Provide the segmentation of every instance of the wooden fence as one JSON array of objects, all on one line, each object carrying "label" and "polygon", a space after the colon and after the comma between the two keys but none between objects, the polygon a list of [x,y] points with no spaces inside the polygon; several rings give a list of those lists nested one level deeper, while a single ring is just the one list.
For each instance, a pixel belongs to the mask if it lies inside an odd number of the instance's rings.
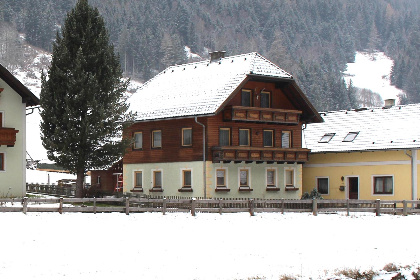
[{"label": "wooden fence", "polygon": [[404,201],[358,200],[300,200],[278,199],[238,199],[234,200],[216,199],[181,199],[128,197],[116,198],[25,198],[21,199],[0,199],[0,212],[58,212],[61,214],[67,212],[83,212],[92,213],[119,212],[127,214],[131,213],[154,212],[160,212],[164,214],[168,212],[183,212],[190,213],[194,216],[198,213],[228,213],[249,212],[252,217],[255,213],[272,212],[284,213],[287,212],[309,212],[316,216],[319,213],[325,213],[346,212],[348,216],[352,212],[369,212],[374,213],[378,216],[382,214],[400,214],[404,215],[420,213],[420,201]]},{"label": "wooden fence", "polygon": [[35,184],[27,184],[26,187],[26,191],[30,193],[39,194],[46,194],[54,196],[73,197],[75,196],[76,187],[74,186],[68,186],[64,187],[55,185]]}]

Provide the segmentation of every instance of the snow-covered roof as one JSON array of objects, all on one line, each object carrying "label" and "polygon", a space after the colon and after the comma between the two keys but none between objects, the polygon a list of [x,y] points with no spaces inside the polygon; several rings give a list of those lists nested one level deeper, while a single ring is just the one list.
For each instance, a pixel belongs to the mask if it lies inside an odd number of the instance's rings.
[{"label": "snow-covered roof", "polygon": [[130,110],[137,113],[137,120],[140,121],[158,119],[205,115],[214,114],[228,98],[246,79],[248,75],[294,80],[291,75],[257,53],[249,53],[240,55],[227,57],[216,61],[210,62],[210,60],[169,67],[144,84],[141,89],[130,98]]},{"label": "snow-covered roof", "polygon": [[[340,111],[321,113],[325,122],[308,124],[306,128],[303,132],[304,136],[304,143],[313,153],[376,150],[420,148],[420,104],[394,106],[389,108],[383,107],[363,109],[347,111]],[[342,141],[347,137],[348,141]],[[328,136],[333,136],[330,140]],[[355,136],[353,141],[351,136]]]}]

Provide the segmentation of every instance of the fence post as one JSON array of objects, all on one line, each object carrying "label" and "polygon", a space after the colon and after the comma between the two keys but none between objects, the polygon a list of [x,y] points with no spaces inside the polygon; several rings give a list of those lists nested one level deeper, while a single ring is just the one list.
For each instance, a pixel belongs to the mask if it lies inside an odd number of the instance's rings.
[{"label": "fence post", "polygon": [[96,204],[97,199],[98,198],[94,197],[93,206],[93,211],[95,215],[97,213],[97,209]]},{"label": "fence post", "polygon": [[28,198],[29,197],[24,197],[23,202],[23,213],[26,214],[27,212]]},{"label": "fence post", "polygon": [[317,200],[315,197],[313,200],[313,215],[316,216],[317,216],[318,212],[318,207]]},{"label": "fence post", "polygon": [[350,205],[348,197],[346,200],[346,205],[347,203],[346,207],[347,205],[347,216],[349,216],[350,212]]},{"label": "fence post", "polygon": [[407,216],[407,211],[408,213],[407,209],[408,211],[407,206],[407,201],[405,200],[403,200],[403,215],[406,216]]},{"label": "fence post", "polygon": [[284,214],[285,206],[285,201],[283,197],[281,204],[281,210],[282,214]]},{"label": "fence post", "polygon": [[196,205],[196,198],[192,198],[191,203],[191,215],[194,216],[196,215],[195,209]]},{"label": "fence post", "polygon": [[380,216],[380,199],[377,199],[376,202],[376,216]]},{"label": "fence post", "polygon": [[58,210],[61,215],[63,211],[63,197],[60,197],[59,200],[59,209]]},{"label": "fence post", "polygon": [[166,197],[163,198],[163,203],[162,214],[165,215],[166,213]]},{"label": "fence post", "polygon": [[249,202],[249,206],[250,210],[249,211],[251,216],[255,216],[254,209],[254,199],[250,199]]},{"label": "fence post", "polygon": [[219,199],[219,213],[221,216],[222,212],[222,201],[223,200]]},{"label": "fence post", "polygon": [[130,197],[126,197],[125,204],[125,211],[126,215],[129,215],[129,205]]}]

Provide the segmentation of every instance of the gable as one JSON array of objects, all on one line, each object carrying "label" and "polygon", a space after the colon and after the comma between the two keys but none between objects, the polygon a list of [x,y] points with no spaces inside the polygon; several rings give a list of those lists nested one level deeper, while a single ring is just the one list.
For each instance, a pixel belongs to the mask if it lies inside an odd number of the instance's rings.
[{"label": "gable", "polygon": [[[215,62],[204,61],[169,67],[144,84],[142,88],[130,98],[130,109],[137,113],[137,121],[211,115],[219,113],[248,81],[262,81],[266,79],[286,83],[295,83],[292,76],[257,53],[239,55],[223,58]],[[321,121],[322,119],[311,105],[306,108],[308,115],[318,115],[314,120]],[[303,99],[301,94],[295,89],[293,98]]]},{"label": "gable", "polygon": [[[5,68],[0,64],[0,79],[2,80],[8,85],[17,93],[21,96],[22,100],[22,103],[26,103],[26,106],[35,106],[39,105],[39,98],[38,98],[26,87],[15,77]],[[0,88],[2,88],[1,84],[0,83]]]}]

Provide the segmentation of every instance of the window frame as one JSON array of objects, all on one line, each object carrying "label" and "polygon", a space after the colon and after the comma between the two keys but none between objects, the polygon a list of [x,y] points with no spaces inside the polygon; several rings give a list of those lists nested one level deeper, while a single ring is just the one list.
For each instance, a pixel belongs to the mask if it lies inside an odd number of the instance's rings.
[{"label": "window frame", "polygon": [[[358,132],[348,132],[348,134],[343,138],[342,142],[353,142],[356,138],[360,132],[360,131]],[[348,138],[350,139],[347,139]]]},{"label": "window frame", "polygon": [[[267,91],[261,91],[260,94],[260,107],[263,108],[271,108],[271,92]],[[263,107],[263,103],[262,101],[263,97],[262,96],[264,95],[268,95],[268,107]]]},{"label": "window frame", "polygon": [[[192,188],[192,170],[190,169],[183,169],[182,172],[182,188]],[[186,184],[185,179],[186,178],[185,174],[188,173],[189,171],[190,180],[190,184],[188,185]]]},{"label": "window frame", "polygon": [[[143,132],[141,131],[137,131],[133,133],[133,150],[142,150],[143,148]],[[141,147],[136,147],[136,135],[141,135]]]},{"label": "window frame", "polygon": [[[329,181],[329,177],[325,176],[319,176],[321,177],[316,177],[316,188],[320,194],[325,195],[329,195],[329,188],[330,190]],[[319,186],[320,186],[319,181],[323,179],[326,179],[327,181],[327,192],[325,193],[321,192]]]},{"label": "window frame", "polygon": [[[238,189],[241,191],[250,191],[254,190],[251,188],[251,168],[247,167],[239,167],[238,170]],[[242,172],[246,172],[246,184],[242,184],[241,181],[241,174]]]},{"label": "window frame", "polygon": [[[191,147],[193,144],[193,136],[192,127],[184,127],[186,128],[182,128],[181,136],[182,138],[182,147]],[[191,136],[191,143],[189,144],[185,144],[185,139],[184,132],[186,131],[190,131],[191,134],[190,138]]]},{"label": "window frame", "polygon": [[[227,127],[220,127],[219,130],[219,146],[231,146],[231,128]],[[228,131],[228,145],[221,145],[221,134],[220,132],[222,131]]]},{"label": "window frame", "polygon": [[[242,89],[241,92],[241,106],[248,107],[252,107],[253,102],[252,101],[252,90],[246,89]],[[244,92],[249,94],[249,103],[248,105],[244,105],[243,98],[244,97],[243,94]]]},{"label": "window frame", "polygon": [[[263,147],[274,147],[275,140],[274,139],[274,134],[275,134],[273,129],[264,129],[263,132]],[[271,132],[271,145],[265,145],[265,132]]]},{"label": "window frame", "polygon": [[6,162],[5,164],[6,158],[6,154],[4,153],[0,153],[0,172],[5,172],[6,170]]},{"label": "window frame", "polygon": [[[380,195],[393,196],[394,194],[394,188],[395,184],[394,179],[394,175],[372,175],[372,179],[373,195]],[[391,178],[392,186],[392,191],[390,192],[385,192],[385,185],[383,181],[383,187],[382,185],[383,191],[381,192],[376,192],[376,179],[379,178],[383,178],[383,179],[387,178]]]},{"label": "window frame", "polygon": [[[266,170],[265,174],[266,188],[267,191],[278,191],[281,189],[276,185],[278,184],[277,179],[277,168],[273,167],[267,167]],[[269,184],[268,179],[268,174],[269,172],[273,172],[273,184]]]},{"label": "window frame", "polygon": [[[152,139],[151,143],[152,149],[158,149],[162,148],[162,130],[158,129],[156,130],[152,130]],[[160,146],[155,146],[155,133],[156,133],[159,132],[160,134]]]},{"label": "window frame", "polygon": [[[239,146],[242,146],[247,147],[251,146],[251,129],[247,128],[239,128],[238,132],[238,136]],[[246,131],[248,132],[247,139],[247,144],[241,144],[241,131]]]},{"label": "window frame", "polygon": [[[163,183],[164,185],[163,178],[163,170],[161,169],[152,169],[151,172],[152,179],[151,182],[151,189],[148,191],[153,192],[163,192]],[[156,173],[160,173],[160,178],[161,184],[160,186],[156,185]]]},{"label": "window frame", "polygon": [[[281,131],[281,148],[287,149],[288,148],[292,148],[292,131],[290,130],[285,130]],[[284,144],[283,138],[283,134],[288,134],[289,145],[286,147]]]},{"label": "window frame", "polygon": [[96,180],[96,184],[99,184],[100,186],[101,182],[101,176],[99,176],[101,175],[97,176]]},{"label": "window frame", "polygon": [[[134,180],[133,181],[134,185],[134,189],[143,189],[143,184],[144,186],[143,180],[144,182],[143,170],[134,170],[133,173]],[[141,174],[141,183],[139,186],[137,178],[137,174]]]},{"label": "window frame", "polygon": [[325,133],[318,142],[319,143],[329,143],[336,134],[337,133]]},{"label": "window frame", "polygon": [[[227,192],[231,190],[228,187],[228,169],[223,167],[220,167],[215,169],[215,190],[216,192],[221,191],[225,191]],[[218,177],[217,175],[218,171],[223,171],[224,173],[224,180],[223,185],[218,184]]]},{"label": "window frame", "polygon": [[[296,186],[296,169],[294,168],[285,168],[284,171],[284,185],[286,190],[289,189],[299,189]],[[287,180],[288,178],[287,174],[288,172],[292,172],[292,176],[291,178],[292,180],[292,184],[287,184]]]}]

